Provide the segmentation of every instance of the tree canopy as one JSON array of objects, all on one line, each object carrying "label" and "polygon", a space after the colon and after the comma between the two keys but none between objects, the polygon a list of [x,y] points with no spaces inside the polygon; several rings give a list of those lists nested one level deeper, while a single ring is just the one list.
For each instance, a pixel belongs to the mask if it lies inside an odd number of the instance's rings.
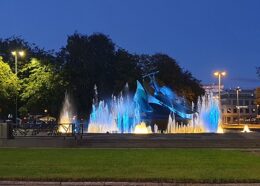
[{"label": "tree canopy", "polygon": [[56,113],[55,109],[55,105],[57,105],[56,101],[62,101],[56,98],[61,96],[59,91],[64,84],[58,73],[55,73],[54,68],[51,64],[43,64],[39,59],[32,58],[28,64],[24,65],[20,73],[23,74],[28,74],[21,80],[21,84],[22,90],[20,95],[21,101],[25,103],[25,106],[35,113],[43,112],[43,108],[48,110],[52,113]]},{"label": "tree canopy", "polygon": [[16,93],[19,88],[18,78],[17,77],[11,70],[9,65],[3,61],[2,57],[0,55],[0,116],[2,116],[12,112],[12,108],[14,108],[15,98]]},{"label": "tree canopy", "polygon": [[[0,39],[0,55],[2,55],[6,63],[1,62],[2,73],[0,78],[0,94],[5,95],[1,101],[4,103],[8,100],[12,100],[13,94],[19,89],[19,106],[22,111],[28,110],[31,113],[42,113],[44,109],[48,109],[54,115],[58,115],[65,91],[70,92],[73,96],[79,116],[87,117],[91,110],[91,106],[94,94],[94,86],[97,86],[99,99],[105,99],[110,96],[119,94],[127,82],[128,82],[130,91],[134,92],[136,87],[136,80],[143,80],[142,76],[150,72],[159,71],[157,78],[160,83],[168,86],[177,92],[180,96],[184,96],[190,101],[195,101],[199,95],[204,93],[199,80],[193,77],[190,72],[181,68],[176,61],[176,60],[165,54],[157,54],[151,55],[143,54],[139,55],[129,53],[127,50],[117,47],[109,37],[100,33],[89,35],[74,33],[68,37],[66,44],[55,54],[51,51],[46,51],[19,38]],[[14,60],[11,51],[19,49],[26,50],[26,57],[18,61],[18,74],[19,82],[12,72],[14,65]],[[3,90],[1,86],[7,87]]]}]

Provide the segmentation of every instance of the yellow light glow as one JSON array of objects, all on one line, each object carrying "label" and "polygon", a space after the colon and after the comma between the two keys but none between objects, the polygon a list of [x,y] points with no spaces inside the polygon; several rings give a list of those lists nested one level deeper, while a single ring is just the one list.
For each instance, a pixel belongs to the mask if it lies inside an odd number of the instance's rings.
[{"label": "yellow light glow", "polygon": [[67,133],[72,133],[72,124],[60,124],[58,130],[59,133],[64,133],[62,134]]},{"label": "yellow light glow", "polygon": [[219,125],[217,131],[217,133],[222,134],[224,133],[224,130],[221,125]]},{"label": "yellow light glow", "polygon": [[134,131],[135,134],[145,134],[152,133],[151,128],[146,126],[147,125],[143,122],[141,122],[141,123],[136,125]]},{"label": "yellow light glow", "polygon": [[16,56],[16,51],[12,51],[11,54],[14,56]]},{"label": "yellow light glow", "polygon": [[25,52],[23,51],[19,51],[19,55],[22,57],[26,56],[25,55]]},{"label": "yellow light glow", "polygon": [[227,73],[224,71],[221,72],[217,71],[215,73],[214,71],[214,76],[218,76],[216,77],[221,76],[226,76]]},{"label": "yellow light glow", "polygon": [[247,133],[253,132],[249,129],[248,125],[244,125],[244,127],[242,131],[240,132]]},{"label": "yellow light glow", "polygon": [[62,115],[60,119],[59,124],[58,132],[61,133],[71,133],[72,131],[72,122],[69,116],[69,113],[67,112],[65,112],[64,115]]},{"label": "yellow light glow", "polygon": [[213,73],[215,74],[213,75],[218,76],[219,74],[219,72],[217,71]]}]

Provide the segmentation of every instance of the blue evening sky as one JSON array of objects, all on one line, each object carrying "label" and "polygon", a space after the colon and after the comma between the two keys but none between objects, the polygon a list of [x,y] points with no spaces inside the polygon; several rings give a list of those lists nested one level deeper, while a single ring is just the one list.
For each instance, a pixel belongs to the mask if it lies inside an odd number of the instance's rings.
[{"label": "blue evening sky", "polygon": [[216,83],[216,79],[212,76],[213,71],[218,69],[227,71],[228,75],[224,81],[225,87],[228,88],[239,86],[246,88],[260,86],[260,81],[257,80],[255,67],[260,65],[260,0],[41,0],[0,0],[0,38],[6,38],[14,35],[19,36],[30,42],[38,45],[47,49],[55,49],[57,52],[60,47],[65,45],[67,36],[77,31],[81,33],[90,34],[94,32],[101,32],[109,35],[117,45],[133,53],[141,54],[139,53],[153,54],[157,52],[165,53],[176,59],[179,64],[185,69],[191,71],[193,75],[204,83]]}]

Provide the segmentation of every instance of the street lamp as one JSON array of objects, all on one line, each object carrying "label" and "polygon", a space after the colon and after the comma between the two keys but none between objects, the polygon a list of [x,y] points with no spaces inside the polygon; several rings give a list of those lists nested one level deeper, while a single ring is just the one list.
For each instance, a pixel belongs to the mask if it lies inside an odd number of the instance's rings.
[{"label": "street lamp", "polygon": [[48,116],[48,110],[46,109],[44,109],[45,116],[46,118],[46,122],[49,122],[49,116],[48,118],[49,114]]},{"label": "street lamp", "polygon": [[238,124],[240,124],[240,112],[239,99],[239,93],[241,90],[241,88],[239,87],[236,88],[237,100],[237,104],[238,118]]},{"label": "street lamp", "polygon": [[[19,51],[13,51],[10,53],[14,56],[15,60],[15,71],[16,77],[18,72],[17,70],[18,56],[20,57],[24,57],[25,56],[25,52],[21,50]],[[15,114],[15,122],[17,126],[17,115],[18,117],[17,110],[17,91],[16,89],[16,94],[15,103],[16,101],[15,105],[16,103]]]},{"label": "street lamp", "polygon": [[226,76],[226,72],[224,71],[221,72],[217,71],[215,73],[214,71],[214,76],[218,77],[218,91],[219,103],[221,101],[220,98],[220,91],[221,81],[221,77],[222,77]]}]

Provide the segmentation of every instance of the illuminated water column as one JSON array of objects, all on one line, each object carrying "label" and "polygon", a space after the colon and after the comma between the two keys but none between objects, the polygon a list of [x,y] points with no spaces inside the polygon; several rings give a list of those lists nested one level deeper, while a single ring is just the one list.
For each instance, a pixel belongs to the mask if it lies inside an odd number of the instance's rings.
[{"label": "illuminated water column", "polygon": [[72,131],[72,125],[74,117],[74,108],[72,102],[68,93],[66,91],[63,104],[60,115],[59,124],[58,132],[63,133],[71,133]]},{"label": "illuminated water column", "polygon": [[192,118],[188,124],[183,124],[181,123],[177,124],[175,120],[174,114],[170,114],[169,117],[168,122],[167,133],[196,133],[211,132],[215,133],[220,132],[218,133],[223,133],[223,129],[222,132],[219,128],[219,126],[221,119],[221,114],[219,106],[219,102],[218,99],[214,98],[212,94],[211,94],[200,97],[198,100],[197,107],[197,112],[194,113]]},{"label": "illuminated water column", "polygon": [[126,91],[124,96],[122,92],[118,97],[112,96],[110,100],[104,101],[100,101],[97,105],[95,102],[92,106],[92,110],[88,127],[88,132],[93,133],[107,133],[105,132],[114,133],[130,133],[134,132],[135,127],[141,120],[140,118],[139,105],[135,102],[133,97]]}]

